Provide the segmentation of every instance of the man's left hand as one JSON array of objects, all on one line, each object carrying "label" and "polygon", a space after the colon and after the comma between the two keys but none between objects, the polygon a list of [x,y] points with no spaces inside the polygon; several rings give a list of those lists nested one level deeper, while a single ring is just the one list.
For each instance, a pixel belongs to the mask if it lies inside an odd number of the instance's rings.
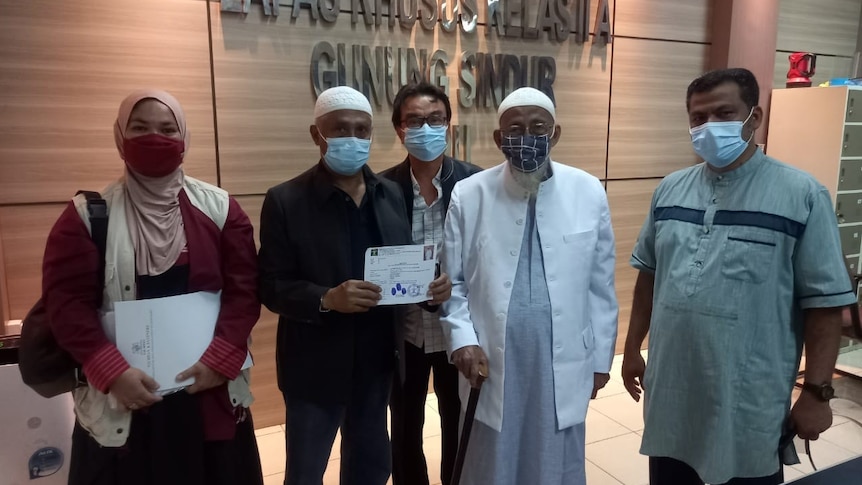
[{"label": "man's left hand", "polygon": [[609,381],[610,375],[606,373],[594,373],[594,387],[592,392],[591,399],[596,399],[598,391],[605,387]]},{"label": "man's left hand", "polygon": [[802,391],[799,398],[793,407],[791,413],[791,422],[796,433],[801,439],[818,440],[820,433],[824,432],[830,428],[833,419],[831,407],[828,402],[822,401],[806,391]]},{"label": "man's left hand", "polygon": [[177,381],[182,381],[192,377],[196,380],[187,390],[188,393],[193,394],[217,387],[226,383],[228,379],[213,369],[199,361],[190,368],[180,373],[177,377]]},{"label": "man's left hand", "polygon": [[435,306],[439,305],[448,300],[451,296],[452,284],[450,279],[446,273],[440,273],[442,274],[429,285],[429,295],[433,299],[428,303]]}]

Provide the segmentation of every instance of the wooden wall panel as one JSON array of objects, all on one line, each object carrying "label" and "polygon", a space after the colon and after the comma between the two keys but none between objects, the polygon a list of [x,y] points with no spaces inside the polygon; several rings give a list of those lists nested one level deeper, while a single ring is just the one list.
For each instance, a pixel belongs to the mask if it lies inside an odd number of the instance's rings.
[{"label": "wooden wall panel", "polygon": [[862,4],[859,0],[780,0],[777,49],[785,51],[802,51],[851,57],[856,49]]},{"label": "wooden wall panel", "polygon": [[629,265],[629,260],[640,230],[649,211],[653,192],[661,179],[647,179],[649,180],[609,181],[607,186],[610,209],[616,240],[616,291],[620,309],[619,328],[616,350],[618,354],[623,351],[625,339],[628,328],[635,280],[638,272]]},{"label": "wooden wall panel", "polygon": [[45,245],[49,231],[64,208],[64,204],[39,204],[20,206],[0,206],[0,239],[2,237],[4,274],[8,286],[9,308],[8,319],[22,319],[41,295],[41,267]]},{"label": "wooden wall panel", "polygon": [[[819,55],[816,60],[815,74],[812,78],[812,86],[816,86],[833,78],[840,77],[850,77],[854,60],[850,57],[832,56],[827,56]],[[785,52],[776,52],[774,68],[773,88],[786,88],[786,76],[790,65],[788,58],[789,53]]]},{"label": "wooden wall panel", "polygon": [[608,179],[628,178],[659,177],[697,162],[690,140],[685,102],[687,85],[706,70],[709,52],[709,45],[617,38],[614,45],[614,68],[611,104],[608,155]]},{"label": "wooden wall panel", "polygon": [[[388,28],[375,31],[364,26],[352,27],[348,13],[340,15],[335,25],[311,24],[307,14],[292,22],[283,15],[276,20],[260,16],[260,6],[254,5],[252,14],[245,16],[218,12],[218,5],[213,5],[213,37],[222,185],[235,194],[263,194],[267,188],[300,173],[316,163],[320,155],[309,134],[314,102],[310,73],[312,45],[323,38],[333,44],[338,43],[444,49],[450,56],[447,74],[453,86],[449,93],[454,105],[453,124],[469,124],[475,135],[471,161],[487,167],[503,160],[490,135],[496,126],[495,109],[459,113],[457,106],[458,59],[462,51],[511,53],[517,55],[553,55],[557,63],[555,94],[560,107],[559,120],[565,131],[556,153],[566,153],[560,160],[584,169],[598,176],[604,176],[607,128],[606,118],[609,90],[610,48],[570,43],[541,47],[531,41],[487,38],[482,34],[468,37],[414,29],[409,41],[398,31],[390,32]],[[402,161],[406,154],[389,122],[390,108],[375,109],[375,129],[371,165],[376,171]]]},{"label": "wooden wall panel", "polygon": [[285,412],[283,396],[278,387],[276,370],[275,347],[278,317],[264,308],[260,320],[253,330],[251,350],[254,360],[254,366],[251,372],[251,387],[255,400],[252,407],[255,428],[261,428],[283,424],[285,420]]},{"label": "wooden wall panel", "polygon": [[259,238],[259,221],[264,197],[262,196],[235,196],[235,198],[250,219],[255,229],[254,232],[255,242],[259,250],[260,245]]},{"label": "wooden wall panel", "polygon": [[97,5],[86,2],[68,2],[0,0],[0,107],[0,203],[66,201],[79,189],[97,190],[121,174],[122,163],[114,146],[112,129],[120,101],[132,90],[144,87],[161,87],[176,95],[186,110],[193,141],[186,162],[189,173],[214,183],[216,172],[206,2],[198,0],[119,0]]},{"label": "wooden wall panel", "polygon": [[[252,383],[252,390],[255,400],[252,410],[256,429],[285,423],[285,415],[283,398],[277,383],[275,352],[276,346],[277,316],[263,307],[261,318],[253,330],[251,350],[253,354],[254,364],[251,375]],[[259,221],[263,200],[263,196],[241,196],[236,199],[247,214],[255,228],[254,234],[257,247],[259,248]]]},{"label": "wooden wall panel", "polygon": [[615,15],[614,34],[618,36],[684,41],[693,42],[709,42],[711,33],[709,21],[712,7],[712,0],[615,0]]},{"label": "wooden wall panel", "polygon": [[11,319],[11,315],[9,305],[8,292],[8,288],[6,276],[4,251],[3,250],[2,226],[0,226],[0,335],[5,334],[7,330],[5,326],[6,322]]}]

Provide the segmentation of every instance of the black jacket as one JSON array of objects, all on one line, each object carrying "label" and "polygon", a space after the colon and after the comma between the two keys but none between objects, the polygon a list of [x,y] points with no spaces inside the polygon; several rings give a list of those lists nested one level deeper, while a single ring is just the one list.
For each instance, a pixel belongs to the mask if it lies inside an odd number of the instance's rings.
[{"label": "black jacket", "polygon": [[[481,167],[445,156],[443,162],[441,173],[441,182],[443,193],[444,215],[448,209],[452,191],[456,183],[482,170]],[[414,195],[409,157],[402,162],[395,166],[380,173],[379,175],[395,182],[401,187],[407,213],[408,220],[410,224],[412,233],[413,199]]]},{"label": "black jacket", "polygon": [[[380,326],[354,324],[355,316],[319,311],[320,299],[327,290],[350,279],[349,232],[343,194],[334,187],[332,176],[321,163],[295,178],[268,190],[261,213],[259,266],[261,300],[266,307],[279,315],[276,354],[279,389],[293,397],[324,403],[345,402],[356,379],[366,378],[395,364],[402,338],[400,309],[393,307],[381,307],[373,310]],[[401,191],[395,183],[378,178],[366,165],[363,169],[368,200],[372,206],[383,246],[411,244],[411,232]],[[363,355],[364,342],[373,342],[374,354]]]}]

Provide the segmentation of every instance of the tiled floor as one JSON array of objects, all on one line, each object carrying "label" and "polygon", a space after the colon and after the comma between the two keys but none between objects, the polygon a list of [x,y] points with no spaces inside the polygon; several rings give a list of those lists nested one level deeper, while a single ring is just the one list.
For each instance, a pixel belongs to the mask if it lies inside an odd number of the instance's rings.
[{"label": "tiled floor", "polygon": [[[648,483],[648,468],[647,459],[638,453],[643,425],[641,404],[634,403],[625,391],[620,378],[621,356],[616,356],[610,383],[591,404],[586,423],[586,468],[588,485],[643,485]],[[862,427],[837,415],[833,427],[822,435],[822,439],[811,443],[811,452],[819,469],[862,454]],[[266,485],[281,485],[284,479],[285,459],[284,428],[277,426],[256,431]],[[439,418],[436,409],[436,398],[430,393],[427,404],[425,435],[425,448],[431,483],[439,484],[440,449]],[[337,437],[324,480],[324,485],[338,485],[339,453],[339,442]],[[785,476],[788,481],[804,476],[812,470],[807,457],[801,453],[805,449],[798,443],[802,464],[785,468]],[[846,414],[862,417],[862,407],[846,401],[833,401],[833,407]]]}]

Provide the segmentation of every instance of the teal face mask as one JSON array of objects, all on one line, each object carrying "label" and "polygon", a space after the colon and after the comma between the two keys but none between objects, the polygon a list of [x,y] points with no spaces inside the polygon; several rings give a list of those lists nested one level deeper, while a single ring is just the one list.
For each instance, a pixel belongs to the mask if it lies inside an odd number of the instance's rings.
[{"label": "teal face mask", "polygon": [[742,132],[744,124],[749,120],[753,112],[753,108],[745,121],[714,122],[708,122],[690,129],[690,133],[694,151],[710,165],[720,169],[729,166],[744,152],[753,136],[753,131],[749,140],[742,139]]},{"label": "teal face mask", "polygon": [[419,160],[426,162],[430,162],[436,160],[445,150],[447,146],[446,134],[448,126],[432,127],[425,123],[421,128],[409,128],[405,130],[404,144],[409,154]]},{"label": "teal face mask", "polygon": [[326,164],[332,171],[340,175],[349,176],[356,174],[368,162],[370,155],[371,140],[352,137],[341,137],[339,138],[330,138],[326,139],[327,145],[327,150],[323,157]]}]

